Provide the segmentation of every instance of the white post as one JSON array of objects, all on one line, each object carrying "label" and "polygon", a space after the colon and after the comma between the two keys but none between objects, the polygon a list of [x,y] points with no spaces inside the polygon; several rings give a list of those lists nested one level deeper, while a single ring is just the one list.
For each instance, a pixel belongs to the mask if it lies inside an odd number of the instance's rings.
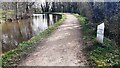
[{"label": "white post", "polygon": [[105,27],[103,22],[102,24],[98,25],[97,28],[97,40],[99,43],[103,43],[104,33],[104,29]]}]

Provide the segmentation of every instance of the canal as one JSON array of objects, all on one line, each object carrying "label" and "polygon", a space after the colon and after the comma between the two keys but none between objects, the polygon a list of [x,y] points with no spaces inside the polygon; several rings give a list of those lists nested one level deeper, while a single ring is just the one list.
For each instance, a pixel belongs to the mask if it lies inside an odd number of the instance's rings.
[{"label": "canal", "polygon": [[38,34],[48,28],[50,28],[48,27],[55,23],[60,19],[62,18],[62,15],[58,14],[33,14],[33,16],[31,18],[20,20],[13,21],[9,22],[11,21],[1,24],[2,28],[2,29],[0,29],[1,30],[2,30],[2,35],[0,39],[1,39],[2,43],[2,52],[6,52],[13,49],[17,47],[20,42],[21,44],[21,42],[29,40],[30,38]]}]

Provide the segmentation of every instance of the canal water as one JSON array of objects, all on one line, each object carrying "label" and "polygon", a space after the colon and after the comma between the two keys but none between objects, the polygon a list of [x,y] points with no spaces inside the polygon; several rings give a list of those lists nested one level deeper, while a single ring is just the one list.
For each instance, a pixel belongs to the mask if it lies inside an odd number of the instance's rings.
[{"label": "canal water", "polygon": [[48,28],[50,27],[48,26],[50,26],[56,22],[60,19],[61,19],[62,15],[58,14],[33,14],[33,17],[28,19],[20,20],[9,22],[7,22],[3,24],[1,24],[2,28],[1,31],[2,29],[2,38],[1,36],[2,44],[2,52],[6,52],[13,49],[17,47],[20,42],[26,41],[28,40],[35,35],[36,35],[41,32]]}]

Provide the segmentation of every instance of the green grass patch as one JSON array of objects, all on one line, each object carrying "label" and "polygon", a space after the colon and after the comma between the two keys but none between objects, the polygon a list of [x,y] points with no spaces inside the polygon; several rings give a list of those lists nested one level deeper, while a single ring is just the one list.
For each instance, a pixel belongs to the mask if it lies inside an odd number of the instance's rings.
[{"label": "green grass patch", "polygon": [[36,47],[36,46],[41,40],[49,35],[50,35],[50,33],[54,31],[58,26],[62,24],[62,23],[65,19],[66,18],[65,15],[62,15],[62,19],[61,19],[56,23],[50,26],[49,28],[42,32],[40,34],[33,37],[29,40],[24,42],[20,43],[16,49],[9,51],[3,54],[2,55],[2,66],[6,66],[17,65],[21,59],[26,57],[28,53],[32,50],[32,48]]},{"label": "green grass patch", "polygon": [[[85,42],[84,44],[86,47],[85,49],[87,54],[88,60],[89,60],[91,65],[97,67],[101,67],[105,68],[103,67],[107,68],[104,66],[107,66],[120,67],[120,53],[118,49],[118,46],[108,38],[105,37],[104,39],[104,43],[102,44],[98,43],[96,40],[96,32],[92,26],[91,28],[91,24],[92,23],[88,22],[87,18],[81,16],[77,14],[74,15],[78,18],[78,21],[79,19],[81,26],[82,24],[82,28],[81,31],[82,29],[83,38]],[[91,43],[88,43],[89,42]]]},{"label": "green grass patch", "polygon": [[1,14],[11,15],[15,13],[14,10],[4,10],[0,9],[0,19],[4,19],[4,15],[2,16],[3,15]]},{"label": "green grass patch", "polygon": [[0,20],[2,17],[2,9],[0,9]]}]

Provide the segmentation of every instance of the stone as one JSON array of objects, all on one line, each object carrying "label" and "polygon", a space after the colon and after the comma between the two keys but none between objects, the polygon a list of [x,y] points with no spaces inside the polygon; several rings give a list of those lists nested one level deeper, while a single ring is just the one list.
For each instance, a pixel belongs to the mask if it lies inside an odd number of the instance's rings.
[{"label": "stone", "polygon": [[104,29],[105,27],[103,22],[102,24],[98,25],[97,28],[97,40],[99,43],[103,43],[104,35]]}]

